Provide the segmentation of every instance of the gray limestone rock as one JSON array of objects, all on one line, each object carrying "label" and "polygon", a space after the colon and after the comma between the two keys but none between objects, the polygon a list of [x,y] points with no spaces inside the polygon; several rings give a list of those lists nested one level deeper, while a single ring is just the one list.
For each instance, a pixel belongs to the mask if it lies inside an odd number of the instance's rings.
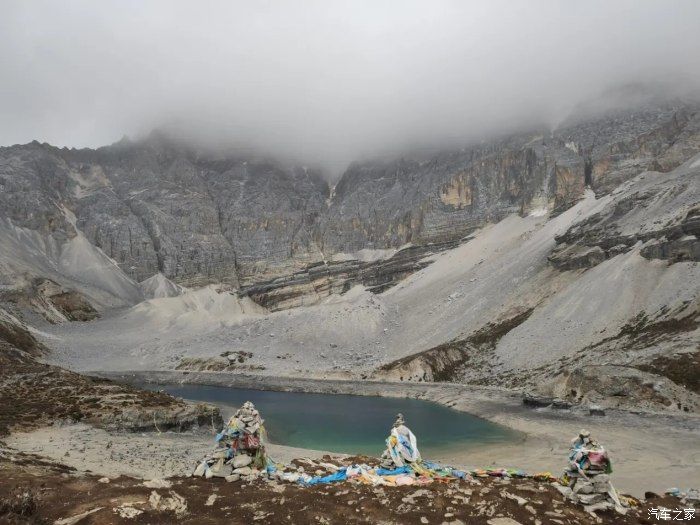
[{"label": "gray limestone rock", "polygon": [[[92,245],[114,260],[126,275],[139,282],[160,273],[175,283],[194,286],[214,282],[251,285],[301,273],[300,280],[318,281],[311,268],[323,267],[328,289],[336,289],[336,269],[325,264],[337,253],[352,257],[358,250],[457,242],[478,227],[512,213],[530,214],[564,209],[580,198],[586,185],[603,194],[646,169],[668,172],[700,150],[700,115],[696,104],[671,101],[585,119],[573,118],[555,130],[537,130],[429,156],[352,163],[332,190],[318,170],[249,156],[215,154],[199,151],[157,132],[139,142],[124,141],[94,150],[68,150],[37,143],[0,148],[0,219],[41,236],[47,248],[57,251],[80,231]],[[616,219],[645,204],[643,194],[633,202],[622,202],[613,216],[600,218],[579,232],[568,232],[560,242],[584,245],[589,252],[578,264],[591,265],[600,261],[602,249],[608,258],[639,241],[660,240],[647,246],[644,256],[697,261],[697,211],[685,209],[686,214],[643,235],[615,234]],[[383,286],[388,279],[368,277],[370,286]],[[413,270],[410,260],[404,268],[387,268],[400,273]],[[346,270],[357,275],[365,270],[357,265]],[[585,234],[591,227],[603,234]]]}]

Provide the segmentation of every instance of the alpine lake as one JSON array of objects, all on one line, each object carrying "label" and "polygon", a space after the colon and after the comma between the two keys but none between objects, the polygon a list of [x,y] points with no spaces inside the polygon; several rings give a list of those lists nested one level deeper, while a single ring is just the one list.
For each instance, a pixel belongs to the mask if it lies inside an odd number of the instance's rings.
[{"label": "alpine lake", "polygon": [[263,417],[268,441],[275,444],[340,453],[379,456],[385,447],[385,440],[398,413],[403,414],[407,424],[418,438],[418,446],[424,457],[451,449],[518,441],[519,433],[481,418],[428,401],[406,398],[269,391],[216,386],[181,384],[147,384],[141,386],[154,390],[162,390],[172,395],[196,402],[206,402],[219,406],[225,421],[245,401],[252,401]]}]

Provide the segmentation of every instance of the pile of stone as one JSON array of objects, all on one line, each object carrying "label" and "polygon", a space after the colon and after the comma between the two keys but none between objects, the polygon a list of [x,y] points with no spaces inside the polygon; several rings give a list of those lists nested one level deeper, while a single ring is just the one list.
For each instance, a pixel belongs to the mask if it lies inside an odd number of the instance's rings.
[{"label": "pile of stone", "polygon": [[626,505],[621,500],[610,480],[612,468],[608,454],[604,447],[590,437],[590,433],[585,430],[581,430],[578,436],[573,439],[571,443],[569,458],[569,463],[562,477],[562,482],[566,485],[559,488],[563,495],[573,502],[584,505],[586,511],[593,514],[597,511],[613,509],[624,515],[627,511]]},{"label": "pile of stone", "polygon": [[691,506],[697,508],[700,504],[700,490],[693,488],[689,488],[684,492],[677,488],[670,488],[664,493],[679,498],[682,504]]},{"label": "pile of stone", "polygon": [[222,477],[229,481],[251,481],[264,474],[267,462],[264,444],[264,422],[254,404],[248,401],[243,404],[241,408],[236,411],[222,431],[216,436],[217,448],[196,467],[193,476],[203,476],[207,478]]},{"label": "pile of stone", "polygon": [[399,412],[386,441],[387,447],[380,458],[380,466],[385,469],[393,469],[420,462],[421,457],[417,447],[417,441],[413,433],[405,424],[404,416]]}]

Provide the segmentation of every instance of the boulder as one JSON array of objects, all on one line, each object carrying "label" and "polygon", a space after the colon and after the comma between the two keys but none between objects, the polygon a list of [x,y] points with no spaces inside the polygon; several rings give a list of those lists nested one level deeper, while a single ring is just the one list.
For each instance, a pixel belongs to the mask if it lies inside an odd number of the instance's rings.
[{"label": "boulder", "polygon": [[233,465],[234,469],[245,467],[251,464],[253,460],[252,457],[245,454],[240,454],[235,456],[233,460]]}]

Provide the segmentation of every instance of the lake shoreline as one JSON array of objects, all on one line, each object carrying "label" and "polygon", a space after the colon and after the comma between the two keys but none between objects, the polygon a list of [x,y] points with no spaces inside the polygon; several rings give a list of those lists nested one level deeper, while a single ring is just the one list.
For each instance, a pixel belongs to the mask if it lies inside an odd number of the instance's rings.
[{"label": "lake shoreline", "polygon": [[558,474],[565,465],[569,441],[582,428],[587,428],[610,451],[615,467],[615,483],[622,491],[641,496],[647,490],[661,492],[672,486],[691,487],[700,485],[700,417],[692,415],[608,410],[604,417],[589,416],[587,408],[575,407],[570,410],[532,409],[524,407],[521,393],[498,388],[439,383],[399,383],[262,376],[210,372],[134,371],[130,372],[89,372],[95,375],[122,382],[181,383],[281,391],[392,397],[407,397],[436,402],[510,428],[523,434],[523,441],[510,444],[482,445],[447,452],[430,459],[461,466],[496,466],[520,468],[529,472],[546,471]]},{"label": "lake shoreline", "polygon": [[341,453],[375,456],[381,455],[392,423],[398,413],[402,413],[413,432],[420,438],[420,450],[424,457],[432,457],[435,453],[468,448],[484,444],[515,443],[523,439],[521,433],[479,417],[431,401],[406,397],[386,397],[320,393],[290,392],[180,383],[136,383],[144,388],[161,391],[192,403],[208,403],[218,407],[225,419],[246,401],[252,401],[264,417],[268,441],[282,445]]}]

